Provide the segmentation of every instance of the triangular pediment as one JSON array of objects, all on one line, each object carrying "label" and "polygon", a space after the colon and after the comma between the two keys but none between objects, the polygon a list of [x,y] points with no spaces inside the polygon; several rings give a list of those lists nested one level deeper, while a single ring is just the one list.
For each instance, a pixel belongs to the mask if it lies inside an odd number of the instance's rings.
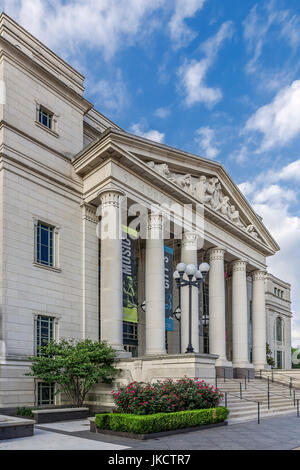
[{"label": "triangular pediment", "polygon": [[275,254],[279,249],[279,247],[259,217],[220,163],[205,159],[182,151],[113,129],[108,129],[101,137],[73,159],[74,168],[77,173],[83,175],[92,170],[108,158],[116,159],[136,174],[172,195],[183,203],[198,202],[204,205],[206,217],[242,239],[261,249],[267,255]]},{"label": "triangular pediment", "polygon": [[164,163],[157,163],[150,161],[146,164],[159,174],[191,195],[207,207],[220,215],[233,224],[245,231],[252,237],[256,239],[260,239],[259,230],[252,222],[251,224],[248,216],[239,210],[237,203],[225,188],[220,179],[214,175],[200,174],[196,176],[191,174],[178,173],[171,170],[168,164]]}]

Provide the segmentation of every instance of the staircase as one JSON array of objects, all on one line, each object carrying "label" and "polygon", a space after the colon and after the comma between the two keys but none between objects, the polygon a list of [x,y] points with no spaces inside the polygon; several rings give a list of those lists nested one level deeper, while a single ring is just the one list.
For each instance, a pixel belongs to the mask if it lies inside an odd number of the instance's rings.
[{"label": "staircase", "polygon": [[[297,398],[300,404],[300,390],[290,390],[289,386],[281,383],[273,382],[269,381],[269,409],[268,406],[268,380],[256,378],[246,382],[239,379],[229,379],[218,381],[218,387],[223,393],[227,392],[227,406],[230,411],[229,420],[231,423],[241,421],[254,420],[258,420],[258,402],[260,403],[259,407],[260,414],[260,418],[273,416],[290,413],[297,413]],[[220,404],[225,406],[225,395],[223,400]],[[242,400],[241,397],[241,388],[242,390]]]}]

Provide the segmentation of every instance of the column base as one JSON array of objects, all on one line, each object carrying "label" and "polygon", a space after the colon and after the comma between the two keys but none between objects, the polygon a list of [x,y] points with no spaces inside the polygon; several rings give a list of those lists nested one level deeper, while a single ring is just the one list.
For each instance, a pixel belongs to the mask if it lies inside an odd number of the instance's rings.
[{"label": "column base", "polygon": [[261,370],[267,370],[271,367],[269,366],[265,363],[253,363],[254,368],[258,373]]},{"label": "column base", "polygon": [[255,377],[255,371],[252,365],[248,366],[250,367],[233,367],[233,378],[236,379],[244,379],[245,377],[250,379],[254,379]]},{"label": "column base", "polygon": [[216,377],[219,378],[232,379],[233,377],[233,370],[232,366],[216,366]]}]

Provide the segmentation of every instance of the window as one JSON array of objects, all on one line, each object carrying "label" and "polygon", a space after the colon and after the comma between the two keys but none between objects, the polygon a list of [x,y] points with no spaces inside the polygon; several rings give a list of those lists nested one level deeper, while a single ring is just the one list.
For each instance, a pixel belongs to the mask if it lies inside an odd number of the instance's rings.
[{"label": "window", "polygon": [[282,319],[279,317],[277,317],[276,322],[276,339],[278,342],[282,342],[283,338],[283,326]]},{"label": "window", "polygon": [[38,112],[38,122],[46,127],[51,130],[52,130],[53,126],[53,113],[52,113],[44,108],[45,107],[40,106]]},{"label": "window", "polygon": [[47,345],[50,341],[54,339],[54,318],[52,317],[42,316],[38,316],[37,318],[36,329],[36,350],[38,355],[40,355],[40,351],[41,347],[47,346]]},{"label": "window", "polygon": [[54,384],[49,385],[49,384],[42,382],[38,382],[37,387],[37,402],[38,406],[47,405],[53,405],[54,403]]},{"label": "window", "polygon": [[54,227],[44,223],[38,221],[36,227],[36,262],[43,265],[53,267],[54,265]]}]

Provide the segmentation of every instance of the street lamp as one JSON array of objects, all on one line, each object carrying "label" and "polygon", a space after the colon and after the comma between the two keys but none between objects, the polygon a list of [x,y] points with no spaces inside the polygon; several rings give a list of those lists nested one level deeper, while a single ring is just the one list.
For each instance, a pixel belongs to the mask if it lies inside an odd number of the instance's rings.
[{"label": "street lamp", "polygon": [[[181,262],[176,266],[176,270],[173,274],[173,277],[179,290],[179,308],[181,314],[181,288],[185,286],[189,286],[189,343],[185,353],[193,353],[194,351],[192,344],[192,287],[197,287],[199,290],[201,283],[205,282],[206,277],[209,271],[210,267],[209,263],[201,263],[198,270],[195,265],[191,264],[187,265]],[[183,279],[185,273],[188,279],[189,280]]]}]

